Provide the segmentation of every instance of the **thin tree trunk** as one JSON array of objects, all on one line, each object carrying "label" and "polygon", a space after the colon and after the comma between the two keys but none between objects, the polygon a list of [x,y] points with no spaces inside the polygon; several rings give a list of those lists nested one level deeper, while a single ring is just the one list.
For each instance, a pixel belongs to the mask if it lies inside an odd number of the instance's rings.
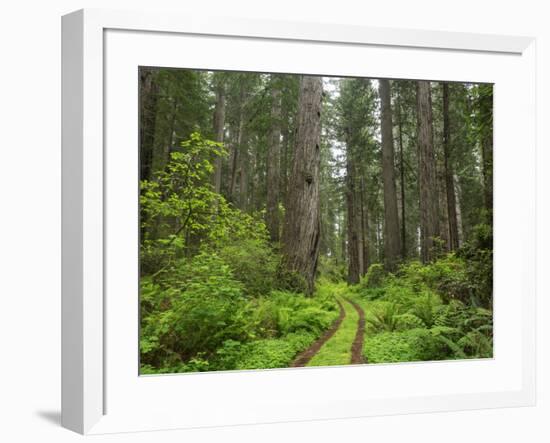
[{"label": "thin tree trunk", "polygon": [[363,263],[361,275],[365,275],[367,272],[370,265],[369,260],[369,231],[368,214],[368,210],[365,199],[365,187],[364,178],[365,177],[361,176],[360,181],[360,194],[361,216],[361,227],[362,247],[362,251],[359,252],[362,254],[362,261]]},{"label": "thin tree trunk", "polygon": [[480,122],[481,132],[481,142],[483,170],[484,196],[485,206],[488,212],[489,222],[492,222],[493,200],[493,123],[492,119],[493,101],[493,97],[492,86],[486,85],[482,85],[480,91],[480,118],[483,120]]},{"label": "thin tree trunk", "polygon": [[[250,194],[251,202],[251,206],[253,210],[258,211],[262,209],[263,202],[261,196],[261,178],[260,174],[261,170],[260,166],[261,162],[260,163],[261,151],[256,148],[252,166],[254,171],[253,182],[253,188]],[[255,143],[258,144],[259,142],[257,135],[255,138]]]},{"label": "thin tree trunk", "polygon": [[463,225],[461,205],[461,189],[459,179],[456,173],[453,177],[454,183],[454,187],[456,206],[457,226],[458,244],[459,248],[463,242]]},{"label": "thin tree trunk", "polygon": [[242,163],[241,158],[243,149],[242,148],[243,141],[244,139],[243,134],[245,130],[244,124],[245,120],[244,112],[245,100],[245,91],[243,83],[241,83],[239,97],[239,105],[237,131],[236,141],[232,147],[230,163],[229,194],[229,200],[234,203],[236,202],[236,198],[237,178],[241,171],[240,171],[239,167]]},{"label": "thin tree trunk", "polygon": [[239,161],[240,165],[239,172],[239,207],[242,211],[246,211],[248,208],[248,183],[249,161],[249,155],[248,136],[246,133],[241,136],[241,142],[239,145],[239,152],[240,150]]},{"label": "thin tree trunk", "polygon": [[140,166],[140,180],[149,180],[151,176],[153,164],[153,153],[154,145],[158,98],[159,87],[155,80],[154,71],[147,68],[140,68],[139,121],[140,119],[139,132]]},{"label": "thin tree trunk", "polygon": [[345,212],[344,212],[341,218],[341,222],[339,226],[341,239],[341,259],[342,263],[346,263],[347,253],[347,221],[346,217]]},{"label": "thin tree trunk", "polygon": [[386,270],[391,271],[395,270],[399,256],[401,252],[396,190],[395,179],[393,128],[391,102],[391,88],[389,80],[385,79],[379,79],[379,91],[381,103],[381,126],[382,148],[382,169],[384,196],[384,216],[385,220],[384,227],[384,262]]},{"label": "thin tree trunk", "polygon": [[426,263],[434,259],[435,253],[434,248],[435,244],[435,240],[439,235],[439,216],[436,177],[436,171],[433,144],[432,110],[431,97],[431,87],[429,81],[417,81],[417,119],[419,186],[420,202],[421,253],[421,258],[422,262]]},{"label": "thin tree trunk", "polygon": [[[225,89],[223,83],[219,83],[216,89],[216,102],[213,121],[215,141],[219,143],[224,143],[225,111]],[[214,189],[216,193],[221,193],[222,173],[222,156],[216,156],[214,163]]]},{"label": "thin tree trunk", "polygon": [[348,278],[347,280],[349,284],[357,284],[360,279],[360,255],[362,252],[359,248],[359,236],[356,211],[357,207],[356,201],[355,178],[354,170],[351,155],[351,149],[348,144],[347,150],[346,171],[346,194],[347,216],[347,236],[348,266]]},{"label": "thin tree trunk", "polygon": [[281,166],[280,187],[280,201],[285,202],[286,200],[288,184],[288,173],[290,161],[290,148],[291,144],[290,141],[292,130],[289,124],[289,112],[285,107],[283,110],[281,126],[282,138]]},{"label": "thin tree trunk", "polygon": [[451,139],[451,129],[449,111],[449,87],[448,83],[443,83],[443,137],[444,159],[446,196],[449,232],[449,249],[454,252],[459,246],[458,226],[457,217],[457,207],[455,195],[454,174],[451,158],[451,152],[452,148]]},{"label": "thin tree trunk", "polygon": [[379,213],[377,213],[376,218],[376,231],[377,253],[377,261],[381,262],[382,258],[382,240],[383,242],[382,234],[383,226],[382,228],[381,218]]},{"label": "thin tree trunk", "polygon": [[172,102],[172,108],[169,128],[166,134],[166,139],[159,142],[161,143],[156,143],[153,152],[153,158],[152,169],[153,173],[163,170],[168,162],[170,161],[170,156],[175,143],[175,131],[178,109],[178,101],[175,97]]},{"label": "thin tree trunk", "polygon": [[450,249],[449,224],[447,204],[446,183],[444,156],[440,151],[438,154],[436,161],[437,187],[437,191],[439,202],[438,206],[440,213],[440,217],[439,221],[440,227],[440,235],[443,251],[449,251]]},{"label": "thin tree trunk", "polygon": [[240,158],[242,154],[242,148],[241,148],[243,137],[243,126],[244,126],[242,118],[241,118],[238,125],[237,134],[236,138],[232,147],[231,163],[230,168],[229,193],[229,200],[234,203],[236,199],[237,179],[240,173],[239,167],[241,162]]},{"label": "thin tree trunk", "polygon": [[287,271],[300,275],[305,282],[305,292],[311,294],[314,289],[314,281],[319,252],[320,228],[320,198],[319,194],[320,160],[321,111],[322,105],[322,78],[314,76],[303,76],[300,81],[300,88],[297,129],[292,172],[289,182],[289,192],[283,230],[283,265]]},{"label": "thin tree trunk", "polygon": [[267,159],[267,191],[266,214],[266,222],[271,241],[274,242],[279,242],[279,212],[280,190],[280,155],[281,145],[280,141],[281,137],[281,92],[277,84],[277,78],[272,76],[272,85],[271,96],[272,100],[271,113],[271,131],[269,141]]},{"label": "thin tree trunk", "polygon": [[406,213],[405,190],[404,158],[403,142],[402,117],[401,97],[399,97],[398,110],[398,120],[399,142],[399,155],[400,185],[401,207],[401,255],[404,260],[407,256],[406,235]]},{"label": "thin tree trunk", "polygon": [[354,149],[350,141],[351,135],[347,129],[346,134],[346,175],[345,179],[346,187],[347,230],[348,273],[347,280],[349,284],[356,284],[360,281],[360,277],[363,273],[364,269],[363,244],[362,238],[363,234],[362,225],[361,198],[360,189],[357,188],[358,181],[357,174],[356,161],[354,153]]}]

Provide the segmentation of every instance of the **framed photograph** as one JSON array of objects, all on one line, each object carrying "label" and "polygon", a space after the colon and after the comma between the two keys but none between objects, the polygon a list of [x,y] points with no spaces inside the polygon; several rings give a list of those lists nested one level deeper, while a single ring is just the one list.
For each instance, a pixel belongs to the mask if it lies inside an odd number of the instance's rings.
[{"label": "framed photograph", "polygon": [[113,11],[83,10],[62,17],[63,73],[62,426],[84,434],[169,429],[533,405],[535,389],[535,178],[535,40],[527,37],[483,35]]}]

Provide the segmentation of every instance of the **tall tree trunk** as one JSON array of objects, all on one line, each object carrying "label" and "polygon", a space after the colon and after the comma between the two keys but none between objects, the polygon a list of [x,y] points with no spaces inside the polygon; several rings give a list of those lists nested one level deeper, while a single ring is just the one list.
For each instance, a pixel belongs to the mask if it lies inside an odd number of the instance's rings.
[{"label": "tall tree trunk", "polygon": [[359,247],[359,241],[360,233],[358,229],[356,209],[357,209],[355,183],[355,175],[351,156],[350,147],[348,144],[347,149],[346,172],[346,195],[347,217],[347,240],[348,262],[348,277],[347,279],[349,284],[357,284],[360,279],[360,256],[362,252]]},{"label": "tall tree trunk", "polygon": [[[260,149],[255,149],[255,153],[253,157],[252,163],[252,167],[254,172],[253,177],[253,187],[250,193],[251,205],[254,211],[260,211],[263,206],[261,191],[261,167],[260,169],[261,161],[261,154],[262,154]],[[255,142],[256,146],[260,143],[256,135]]]},{"label": "tall tree trunk", "polygon": [[448,83],[443,83],[443,138],[444,160],[446,197],[449,233],[449,248],[451,251],[455,250],[459,247],[458,224],[457,217],[454,178],[454,172],[451,159],[451,152],[452,148],[451,139],[451,129],[449,111],[449,87]]},{"label": "tall tree trunk", "polygon": [[402,127],[403,121],[401,102],[401,96],[399,96],[398,107],[398,120],[399,142],[399,161],[400,183],[401,214],[401,253],[402,259],[406,259],[407,254],[406,237],[406,212],[405,189],[404,157],[403,138],[403,129]]},{"label": "tall tree trunk", "polygon": [[151,177],[153,162],[153,153],[154,145],[158,98],[159,87],[155,79],[154,71],[148,68],[140,68],[139,121],[140,119],[139,132],[140,166],[140,180],[149,180]]},{"label": "tall tree trunk", "polygon": [[320,201],[319,190],[320,168],[320,146],[322,95],[322,78],[314,76],[303,76],[300,81],[300,89],[296,140],[292,171],[289,182],[289,189],[283,231],[283,264],[288,272],[299,274],[305,282],[305,290],[309,295],[313,292],[319,252],[320,228]]},{"label": "tall tree trunk", "polygon": [[175,143],[177,115],[178,116],[179,103],[177,98],[171,98],[172,104],[171,113],[166,115],[166,119],[170,121],[170,124],[166,132],[165,137],[155,143],[153,150],[152,169],[152,174],[163,170],[171,158],[171,154],[173,151]]},{"label": "tall tree trunk", "polygon": [[456,173],[453,177],[454,183],[454,187],[456,203],[457,228],[458,236],[458,246],[460,247],[463,242],[463,225],[461,205],[461,189],[459,179]]},{"label": "tall tree trunk", "polygon": [[244,133],[241,137],[241,141],[239,145],[239,165],[240,163],[239,172],[239,207],[242,211],[246,211],[248,208],[248,181],[249,163],[250,159],[248,141],[248,134]]},{"label": "tall tree trunk", "polygon": [[485,206],[488,212],[489,222],[492,222],[493,200],[493,122],[492,118],[493,104],[493,93],[491,85],[480,85],[480,125],[483,171],[484,195]]},{"label": "tall tree trunk", "polygon": [[241,171],[239,167],[242,163],[241,157],[243,153],[242,147],[244,138],[243,134],[245,131],[245,117],[244,113],[245,101],[245,88],[243,83],[241,81],[239,97],[237,133],[231,148],[230,162],[229,179],[228,194],[229,200],[233,203],[237,203],[236,197],[237,179]]},{"label": "tall tree trunk", "polygon": [[271,86],[272,86],[271,93],[272,102],[271,109],[271,130],[269,139],[267,159],[267,183],[266,222],[271,241],[274,242],[279,242],[279,217],[280,183],[281,176],[280,165],[281,135],[281,92],[277,83],[277,78],[272,75]]},{"label": "tall tree trunk", "polygon": [[395,181],[394,150],[390,81],[386,79],[379,79],[379,91],[381,103],[381,126],[382,148],[382,167],[384,198],[384,216],[385,220],[384,227],[384,264],[387,271],[394,271],[401,252],[396,190]]},{"label": "tall tree trunk", "polygon": [[238,124],[237,133],[231,148],[230,162],[229,181],[229,200],[234,203],[236,202],[236,192],[238,183],[237,178],[239,177],[241,160],[240,158],[242,154],[242,146],[244,122],[243,123],[242,115]]},{"label": "tall tree trunk", "polygon": [[289,111],[284,106],[283,108],[281,126],[282,138],[281,155],[280,164],[281,162],[280,187],[280,201],[285,202],[287,194],[290,158],[291,135],[293,131],[290,126],[289,117]]},{"label": "tall tree trunk", "polygon": [[[215,141],[220,143],[224,142],[225,112],[225,89],[224,84],[220,82],[216,88],[216,103],[215,105],[213,122]],[[222,171],[222,156],[216,156],[214,163],[214,189],[216,193],[221,193]]]},{"label": "tall tree trunk", "polygon": [[443,152],[438,152],[436,158],[437,191],[439,201],[438,205],[439,209],[439,218],[441,246],[444,251],[449,251],[450,248],[449,224],[447,198],[446,189],[445,160]]},{"label": "tall tree trunk", "polygon": [[376,218],[376,233],[377,255],[377,261],[382,261],[383,237],[382,230],[383,232],[382,220],[379,213],[377,211]]},{"label": "tall tree trunk", "polygon": [[417,81],[417,126],[418,148],[419,189],[420,199],[421,258],[422,262],[426,263],[433,260],[435,253],[434,249],[435,243],[435,238],[439,236],[439,217],[435,161],[433,143],[432,110],[431,97],[431,86],[429,81]]},{"label": "tall tree trunk", "polygon": [[356,160],[353,146],[350,141],[351,135],[347,130],[346,139],[346,175],[345,179],[346,189],[347,229],[348,274],[348,284],[355,284],[360,281],[360,277],[365,272],[363,219],[364,211],[362,203],[362,195]]},{"label": "tall tree trunk", "polygon": [[360,194],[357,188],[357,174],[355,160],[354,162],[353,147],[347,142],[346,149],[346,202],[348,218],[348,243],[347,247],[348,253],[348,284],[357,284],[362,274],[364,258],[363,259],[362,224]]},{"label": "tall tree trunk", "polygon": [[348,254],[347,249],[347,220],[345,212],[344,212],[341,218],[340,231],[341,239],[340,237],[341,243],[341,261],[342,263],[346,263]]},{"label": "tall tree trunk", "polygon": [[365,196],[366,192],[363,174],[360,179],[360,196],[361,218],[361,227],[362,247],[362,251],[359,252],[362,254],[362,270],[361,275],[365,275],[367,272],[370,265],[369,256],[369,236],[368,209],[366,200]]}]

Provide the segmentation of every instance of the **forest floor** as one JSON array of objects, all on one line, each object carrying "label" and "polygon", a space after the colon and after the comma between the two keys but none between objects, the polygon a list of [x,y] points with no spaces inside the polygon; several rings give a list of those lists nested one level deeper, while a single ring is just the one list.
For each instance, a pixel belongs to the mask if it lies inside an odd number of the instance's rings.
[{"label": "forest floor", "polygon": [[340,308],[340,314],[338,318],[326,332],[314,343],[294,360],[292,367],[307,366],[333,366],[365,363],[362,352],[365,330],[365,313],[361,306],[346,293],[348,286],[344,283],[334,286],[334,295]]}]

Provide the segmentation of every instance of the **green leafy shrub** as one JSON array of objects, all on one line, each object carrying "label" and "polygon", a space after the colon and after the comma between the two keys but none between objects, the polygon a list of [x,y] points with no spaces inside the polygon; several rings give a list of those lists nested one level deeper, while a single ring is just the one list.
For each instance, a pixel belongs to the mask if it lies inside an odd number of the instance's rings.
[{"label": "green leafy shrub", "polygon": [[405,313],[397,316],[396,321],[397,319],[396,331],[403,331],[411,329],[426,328],[426,324],[422,320],[422,319],[413,314],[409,313]]},{"label": "green leafy shrub", "polygon": [[457,344],[461,347],[465,354],[478,358],[491,358],[493,355],[493,344],[492,337],[490,337],[478,330],[472,330],[459,340]]},{"label": "green leafy shrub", "polygon": [[380,287],[383,283],[387,274],[382,264],[376,263],[369,266],[366,276],[362,277],[360,282],[360,286],[364,288],[376,288]]},{"label": "green leafy shrub", "polygon": [[488,224],[479,224],[474,228],[471,240],[463,245],[456,254],[466,262],[466,270],[465,274],[467,279],[471,284],[472,296],[472,303],[488,308],[492,308],[493,290],[493,237],[492,226]]},{"label": "green leafy shrub", "polygon": [[437,293],[446,302],[455,299],[463,301],[469,301],[472,291],[471,283],[466,272],[466,263],[462,258],[458,258],[455,254],[451,253],[427,265],[422,265],[419,261],[414,261],[404,265],[399,270],[399,275],[403,283],[418,292],[428,289]]},{"label": "green leafy shrub", "polygon": [[280,264],[277,270],[277,287],[281,289],[286,290],[293,292],[300,293],[308,293],[308,285],[306,280],[300,273],[288,270],[283,264]]},{"label": "green leafy shrub", "polygon": [[378,331],[395,331],[398,327],[400,310],[398,305],[396,303],[386,302],[377,302],[366,316],[366,320],[369,325],[371,330]]},{"label": "green leafy shrub", "polygon": [[246,295],[253,296],[258,296],[264,294],[268,294],[274,286],[278,260],[267,242],[262,239],[241,239],[239,240],[230,242],[219,249],[218,254],[230,268],[233,274],[243,285],[243,291]]},{"label": "green leafy shrub", "polygon": [[311,345],[316,338],[316,336],[310,333],[301,332],[289,334],[283,338],[279,339],[269,339],[252,342],[245,345],[242,353],[236,362],[235,369],[264,369],[288,367],[290,363],[299,352]]},{"label": "green leafy shrub", "polygon": [[187,361],[201,353],[206,354],[212,353],[227,339],[246,336],[245,323],[246,317],[243,313],[245,302],[242,291],[242,286],[233,276],[228,266],[216,255],[200,254],[192,259],[182,261],[176,266],[167,286],[152,283],[147,278],[142,281],[141,353],[144,364],[160,364],[173,363],[177,355],[177,360]]},{"label": "green leafy shrub", "polygon": [[346,270],[344,264],[338,262],[333,258],[321,255],[318,260],[318,264],[317,273],[320,279],[324,279],[332,283],[337,283],[345,280],[346,274]]},{"label": "green leafy shrub", "polygon": [[437,306],[441,305],[441,301],[437,294],[427,291],[416,296],[413,302],[409,312],[422,320],[425,325],[429,328],[433,326],[435,322],[436,316],[436,312]]},{"label": "green leafy shrub", "polygon": [[[246,323],[243,327],[248,333],[240,339],[231,338],[226,340],[210,355],[199,354],[188,361],[171,365],[172,372],[182,372],[208,370],[225,370],[287,367],[299,352],[308,347],[336,318],[338,314],[334,299],[330,301],[323,295],[313,297],[282,291],[274,291],[269,295],[249,302],[245,311]],[[154,368],[148,368],[154,374]]]},{"label": "green leafy shrub", "polygon": [[366,337],[364,345],[364,355],[369,363],[382,363],[395,362],[439,360],[448,358],[450,353],[447,345],[435,335],[428,330],[419,328],[400,332],[385,332]]},{"label": "green leafy shrub", "polygon": [[453,342],[459,348],[454,348],[456,356],[461,358],[468,357],[483,358],[492,357],[493,336],[492,311],[486,309],[469,306],[455,300],[447,305],[443,305],[437,308],[434,329],[438,328],[445,331],[443,335]]},{"label": "green leafy shrub", "polygon": [[311,332],[318,335],[327,328],[336,318],[338,314],[336,304],[333,298],[329,299],[325,296],[320,295],[313,297],[308,297],[284,291],[273,291],[270,296],[278,311],[278,331],[280,335],[288,334],[293,332],[302,331]]}]

